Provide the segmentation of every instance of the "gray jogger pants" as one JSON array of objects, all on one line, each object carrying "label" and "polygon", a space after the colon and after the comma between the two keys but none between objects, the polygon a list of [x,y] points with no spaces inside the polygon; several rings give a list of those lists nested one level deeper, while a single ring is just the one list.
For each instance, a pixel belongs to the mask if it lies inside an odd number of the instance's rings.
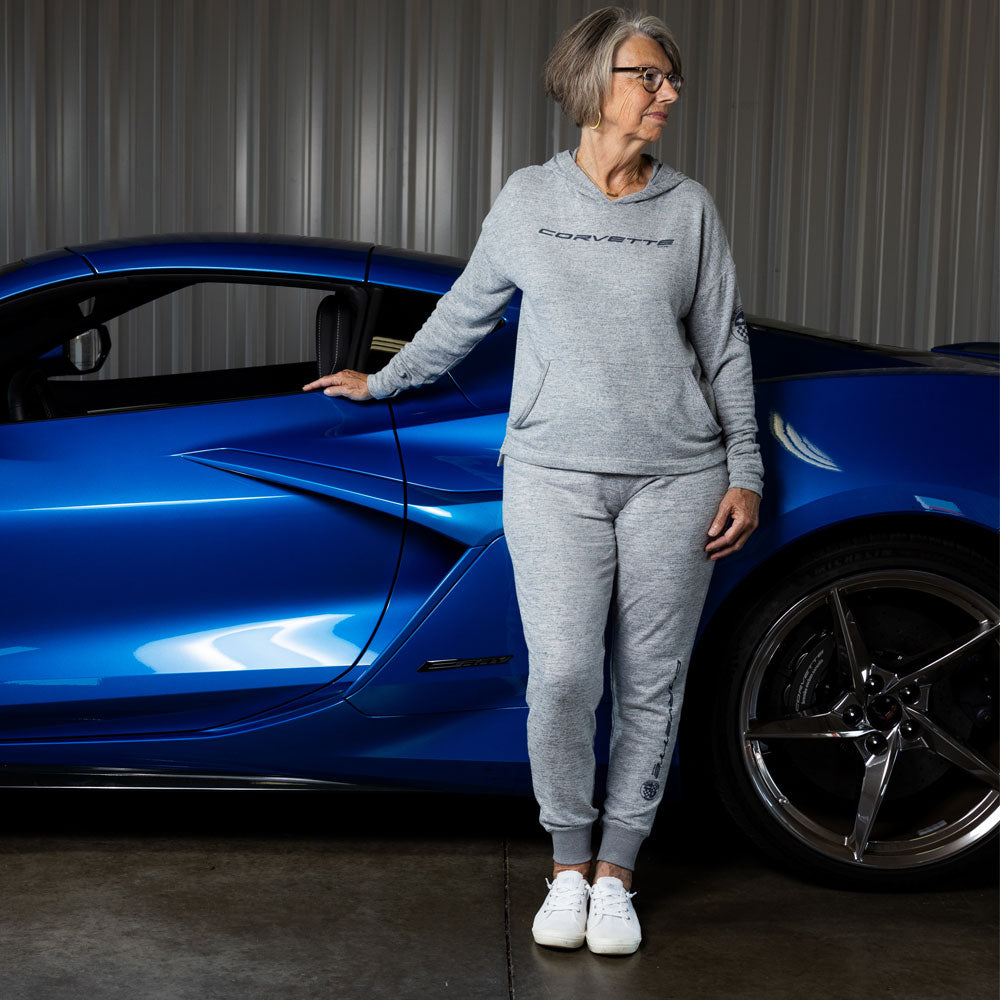
[{"label": "gray jogger pants", "polygon": [[541,825],[553,836],[555,862],[574,865],[591,859],[591,830],[599,812],[594,804],[596,710],[603,692],[604,635],[610,609],[613,613],[612,686],[613,705],[609,763],[599,859],[633,870],[637,850],[650,831],[673,752],[689,658],[715,563],[704,552],[709,527],[729,484],[725,462],[696,472],[671,475],[600,473],[534,466],[505,456],[503,467],[503,525],[514,571],[515,586],[529,657],[527,745]]}]

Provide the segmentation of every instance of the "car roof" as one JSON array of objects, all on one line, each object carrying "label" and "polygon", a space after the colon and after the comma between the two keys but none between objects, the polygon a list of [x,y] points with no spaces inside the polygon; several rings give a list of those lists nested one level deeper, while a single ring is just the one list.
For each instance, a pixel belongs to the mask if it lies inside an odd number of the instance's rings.
[{"label": "car roof", "polygon": [[15,261],[0,269],[0,299],[74,279],[149,271],[168,273],[254,272],[353,281],[365,281],[440,293],[448,289],[465,264],[464,259],[421,251],[404,250],[365,242],[283,234],[205,232],[201,233],[174,233],[112,239],[70,246]]},{"label": "car roof", "polygon": [[88,262],[98,275],[150,270],[165,271],[247,271],[302,275],[360,281],[365,279],[371,244],[362,242],[287,235],[215,233],[182,233],[109,240],[68,248]]}]

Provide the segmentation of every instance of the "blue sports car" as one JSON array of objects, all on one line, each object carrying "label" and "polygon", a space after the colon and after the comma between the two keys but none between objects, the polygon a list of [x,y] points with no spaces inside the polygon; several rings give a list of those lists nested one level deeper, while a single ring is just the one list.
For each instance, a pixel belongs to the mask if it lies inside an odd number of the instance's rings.
[{"label": "blue sports car", "polygon": [[[0,643],[0,780],[8,786],[318,787],[369,785],[529,794],[524,701],[527,659],[500,516],[502,471],[495,463],[508,416],[518,309],[516,298],[492,334],[435,384],[389,400],[357,402],[300,391],[315,376],[344,368],[375,372],[415,333],[459,272],[462,261],[356,243],[247,235],[173,235],[62,249],[0,268],[0,369],[7,396],[0,448],[3,465],[3,634]],[[900,885],[987,860],[995,849],[998,824],[998,368],[995,344],[968,343],[930,352],[881,347],[750,321],[758,420],[766,477],[760,527],[742,550],[717,562],[694,653],[674,774],[710,819],[702,794],[710,788],[753,840],[784,862],[839,883]],[[597,753],[606,760],[607,704],[601,710]]]}]

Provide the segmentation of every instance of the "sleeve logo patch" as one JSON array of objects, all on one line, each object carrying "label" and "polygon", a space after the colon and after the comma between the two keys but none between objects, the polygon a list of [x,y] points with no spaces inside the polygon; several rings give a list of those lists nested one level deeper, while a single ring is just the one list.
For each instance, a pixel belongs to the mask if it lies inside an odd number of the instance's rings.
[{"label": "sleeve logo patch", "polygon": [[747,325],[742,308],[738,308],[733,315],[731,331],[733,336],[745,343],[749,343],[749,338]]}]

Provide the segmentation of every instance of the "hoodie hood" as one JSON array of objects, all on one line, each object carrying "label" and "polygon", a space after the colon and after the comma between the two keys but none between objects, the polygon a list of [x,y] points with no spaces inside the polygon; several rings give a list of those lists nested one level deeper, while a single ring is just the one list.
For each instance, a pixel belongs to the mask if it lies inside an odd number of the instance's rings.
[{"label": "hoodie hood", "polygon": [[571,189],[588,199],[607,205],[629,204],[653,199],[672,190],[687,179],[685,175],[650,156],[654,169],[644,189],[610,201],[574,161],[578,148],[561,151],[544,164],[545,168],[553,170],[562,177]]}]

